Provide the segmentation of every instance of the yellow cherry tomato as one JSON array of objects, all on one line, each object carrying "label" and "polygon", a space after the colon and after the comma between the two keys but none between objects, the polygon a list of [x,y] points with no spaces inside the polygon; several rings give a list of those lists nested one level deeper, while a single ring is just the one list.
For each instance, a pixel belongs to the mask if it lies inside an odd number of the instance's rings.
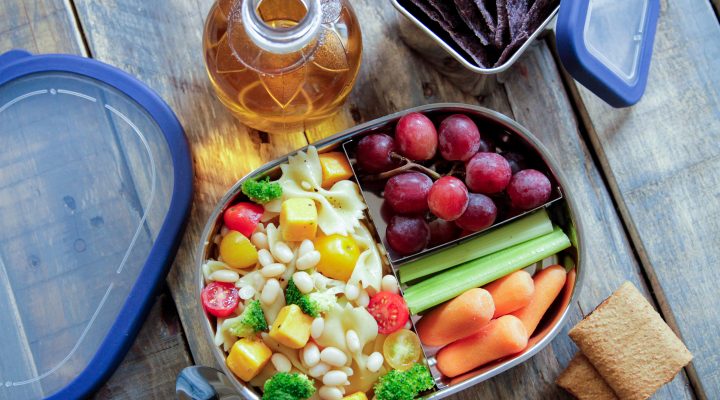
[{"label": "yellow cherry tomato", "polygon": [[383,353],[385,361],[393,368],[402,371],[410,369],[415,362],[419,360],[422,354],[421,344],[417,335],[411,331],[406,329],[401,329],[388,336],[383,344]]},{"label": "yellow cherry tomato", "polygon": [[246,268],[256,265],[258,258],[258,254],[257,250],[247,237],[237,231],[229,231],[223,238],[220,244],[220,255],[225,263],[234,268]]},{"label": "yellow cherry tomato", "polygon": [[336,234],[320,237],[314,242],[315,248],[321,255],[320,260],[316,267],[319,272],[328,277],[339,280],[346,281],[350,278],[354,269],[360,254],[360,250],[357,244],[352,238]]}]

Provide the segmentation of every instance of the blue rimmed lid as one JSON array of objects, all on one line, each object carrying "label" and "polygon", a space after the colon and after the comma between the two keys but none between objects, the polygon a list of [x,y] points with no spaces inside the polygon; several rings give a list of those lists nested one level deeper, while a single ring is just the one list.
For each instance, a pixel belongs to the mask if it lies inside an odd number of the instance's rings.
[{"label": "blue rimmed lid", "polygon": [[655,33],[660,7],[659,0],[574,0],[561,2],[556,28],[557,46],[563,65],[574,78],[612,106],[617,107],[626,107],[637,103],[643,95],[647,82]]},{"label": "blue rimmed lid", "polygon": [[73,398],[84,397],[104,381],[123,358],[134,339],[175,254],[190,207],[192,191],[192,167],[187,141],[176,116],[157,94],[126,73],[97,61],[69,55],[33,55],[17,50],[0,55],[0,310],[0,399]]}]

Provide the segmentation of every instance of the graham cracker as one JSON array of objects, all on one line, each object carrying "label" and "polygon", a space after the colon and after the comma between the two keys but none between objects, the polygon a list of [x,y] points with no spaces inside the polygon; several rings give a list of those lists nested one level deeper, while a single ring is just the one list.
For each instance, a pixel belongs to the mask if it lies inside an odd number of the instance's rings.
[{"label": "graham cracker", "polygon": [[579,351],[572,359],[567,367],[558,378],[556,383],[575,397],[580,400],[617,400],[618,398],[614,392],[585,356]]},{"label": "graham cracker", "polygon": [[568,334],[571,338],[618,396],[623,399],[644,399],[650,397],[656,390],[669,381],[687,364],[692,360],[692,355],[681,341],[637,289],[633,284],[626,282],[614,293],[574,327]]}]

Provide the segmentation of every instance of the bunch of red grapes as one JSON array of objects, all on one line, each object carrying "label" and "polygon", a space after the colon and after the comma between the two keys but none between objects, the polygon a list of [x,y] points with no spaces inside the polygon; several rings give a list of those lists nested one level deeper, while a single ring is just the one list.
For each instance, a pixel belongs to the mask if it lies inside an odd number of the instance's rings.
[{"label": "bunch of red grapes", "polygon": [[[476,232],[492,226],[498,215],[497,199],[509,199],[510,207],[518,211],[530,210],[547,202],[551,194],[551,183],[544,174],[534,169],[521,169],[523,157],[517,153],[496,153],[493,145],[481,136],[477,126],[470,117],[460,114],[450,115],[441,122],[437,130],[431,120],[421,113],[411,113],[401,117],[396,126],[394,138],[386,134],[378,133],[370,134],[359,141],[356,153],[358,166],[366,173],[376,174],[398,169],[402,171],[387,180],[383,196],[393,213],[386,230],[386,239],[391,248],[400,255],[409,255],[419,252],[430,244],[436,245],[455,239],[463,232]],[[417,164],[419,171],[402,168],[403,163],[420,163],[434,159],[438,150],[443,160],[464,166],[464,181],[454,175],[462,175],[462,171],[453,170],[444,177]],[[436,175],[434,182],[430,175]]]}]

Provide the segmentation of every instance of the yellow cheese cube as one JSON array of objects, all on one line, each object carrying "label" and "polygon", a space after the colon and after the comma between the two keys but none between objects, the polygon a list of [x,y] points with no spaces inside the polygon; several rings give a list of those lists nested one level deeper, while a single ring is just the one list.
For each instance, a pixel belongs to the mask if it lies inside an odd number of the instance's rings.
[{"label": "yellow cheese cube", "polygon": [[254,378],[265,366],[269,361],[272,355],[272,351],[262,340],[243,338],[234,343],[226,360],[227,367],[238,377],[242,380],[247,382]]},{"label": "yellow cheese cube", "polygon": [[363,392],[357,392],[348,396],[343,397],[343,399],[341,400],[368,400],[365,393]]},{"label": "yellow cheese cube", "polygon": [[291,198],[282,203],[280,218],[280,227],[284,241],[301,241],[305,239],[314,239],[317,231],[317,219],[318,221],[317,209],[314,201],[307,198]]},{"label": "yellow cheese cube", "polygon": [[297,305],[293,304],[283,307],[280,311],[269,332],[269,336],[278,342],[292,349],[299,349],[304,347],[308,342],[310,335],[310,330],[313,318],[303,313],[301,309]]},{"label": "yellow cheese cube", "polygon": [[338,182],[338,181],[348,179],[353,176],[352,170],[344,153],[338,152],[331,152],[325,153],[319,155],[320,162],[322,170],[322,187],[328,189]]}]

